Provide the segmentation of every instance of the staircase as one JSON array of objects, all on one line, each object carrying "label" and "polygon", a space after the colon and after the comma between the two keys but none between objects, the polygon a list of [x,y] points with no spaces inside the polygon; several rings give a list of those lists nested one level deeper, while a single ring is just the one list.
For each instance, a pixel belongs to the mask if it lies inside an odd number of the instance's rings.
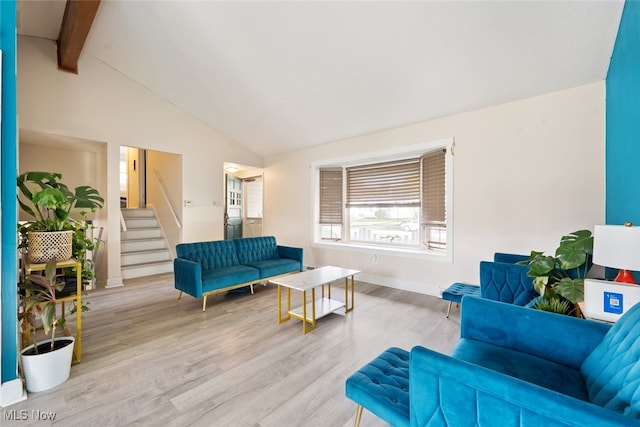
[{"label": "staircase", "polygon": [[173,263],[172,256],[157,220],[153,209],[121,209],[127,231],[121,231],[121,274],[123,279],[129,279],[171,272],[173,271]]}]

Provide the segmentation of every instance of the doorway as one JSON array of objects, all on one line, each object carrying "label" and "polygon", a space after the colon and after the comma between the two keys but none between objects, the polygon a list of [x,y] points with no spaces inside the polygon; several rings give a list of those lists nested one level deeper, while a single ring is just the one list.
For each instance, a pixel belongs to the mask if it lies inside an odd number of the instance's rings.
[{"label": "doorway", "polygon": [[230,239],[244,237],[255,237],[263,235],[263,173],[261,169],[229,163],[224,163],[225,175],[224,179],[225,187],[224,230],[224,239]]},{"label": "doorway", "polygon": [[142,208],[146,207],[146,150],[132,147],[120,146],[120,208]]},{"label": "doorway", "polygon": [[224,235],[225,240],[229,240],[237,238],[243,237],[242,230],[242,181],[232,175],[228,174],[226,176],[226,205],[224,221],[225,232]]},{"label": "doorway", "polygon": [[183,197],[182,170],[182,155],[139,148],[120,146],[120,207],[132,209],[152,209],[164,236],[171,249],[182,241],[182,201]]}]

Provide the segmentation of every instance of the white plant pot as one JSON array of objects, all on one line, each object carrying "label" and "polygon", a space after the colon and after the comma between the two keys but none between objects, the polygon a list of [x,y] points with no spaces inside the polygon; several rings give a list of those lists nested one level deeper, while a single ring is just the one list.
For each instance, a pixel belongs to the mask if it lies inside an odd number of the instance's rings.
[{"label": "white plant pot", "polygon": [[[21,355],[22,367],[26,382],[27,391],[32,392],[37,392],[44,391],[63,383],[69,378],[74,346],[75,337],[57,337],[54,341],[69,341],[68,345],[50,352],[31,355],[25,355],[24,353],[35,347],[31,345],[22,350]],[[44,343],[50,343],[50,340],[45,340],[37,343],[36,345],[40,345]]]}]

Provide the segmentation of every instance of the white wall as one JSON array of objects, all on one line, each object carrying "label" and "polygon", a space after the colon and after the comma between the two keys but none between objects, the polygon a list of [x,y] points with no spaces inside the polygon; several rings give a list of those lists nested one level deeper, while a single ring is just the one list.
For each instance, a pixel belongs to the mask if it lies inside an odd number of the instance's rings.
[{"label": "white wall", "polygon": [[[364,273],[359,277],[373,282],[435,295],[455,281],[478,283],[479,260],[489,260],[496,251],[528,254],[533,249],[553,252],[563,234],[602,223],[604,219],[604,81],[585,86],[511,103],[339,141],[291,154],[287,157],[265,161],[265,206],[264,235],[275,234],[281,243],[305,247],[305,263],[313,265],[331,264],[359,269]],[[447,138],[455,137],[453,263],[435,262],[412,258],[378,254],[376,263],[371,262],[375,251],[361,252],[322,249],[311,245],[313,226],[313,207],[310,166],[312,162],[326,160]]]},{"label": "white wall", "polygon": [[85,53],[79,58],[79,75],[58,71],[55,42],[36,38],[19,36],[18,41],[18,112],[20,129],[106,142],[108,146],[106,153],[108,169],[107,191],[103,196],[107,199],[108,229],[106,235],[109,258],[108,274],[110,284],[117,282],[120,276],[119,245],[119,145],[153,149],[182,155],[185,167],[183,171],[183,197],[194,201],[194,207],[183,208],[183,241],[218,239],[223,238],[223,162],[227,161],[258,167],[262,167],[262,159],[211,128]]},{"label": "white wall", "polygon": [[182,179],[183,173],[182,156],[150,150],[146,154],[147,204],[153,206],[167,242],[174,257],[176,245],[182,241],[182,203],[183,184]]},{"label": "white wall", "polygon": [[[478,282],[478,261],[490,258],[494,251],[527,253],[530,249],[553,250],[562,234],[604,222],[604,81],[543,96],[330,143],[266,161],[264,172],[265,209],[264,216],[264,235],[275,234],[281,243],[305,247],[305,263],[316,265],[333,264],[357,268],[363,271],[362,277],[377,283],[434,294],[454,281]],[[20,128],[42,132],[107,142],[108,174],[107,181],[109,254],[119,253],[119,230],[118,147],[123,144],[183,155],[183,198],[195,201],[192,208],[182,208],[183,241],[218,239],[223,237],[223,161],[263,167],[260,158],[86,54],[81,56],[78,75],[57,71],[54,42],[26,37],[18,37],[18,98]],[[329,250],[312,247],[313,214],[310,166],[312,162],[448,138],[455,137],[454,218],[455,227],[453,263],[429,262],[413,258],[379,255],[375,264],[371,262],[371,253]],[[119,276],[119,260],[109,255],[109,277]]]}]

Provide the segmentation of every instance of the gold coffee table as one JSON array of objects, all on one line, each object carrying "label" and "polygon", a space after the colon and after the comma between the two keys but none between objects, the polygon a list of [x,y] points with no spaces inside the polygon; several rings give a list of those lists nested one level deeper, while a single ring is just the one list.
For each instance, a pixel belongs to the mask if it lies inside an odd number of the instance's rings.
[{"label": "gold coffee table", "polygon": [[[278,296],[278,324],[287,321],[292,317],[301,320],[304,334],[316,328],[316,320],[344,308],[345,314],[354,309],[354,275],[361,271],[331,266],[325,266],[269,281],[278,286],[277,290]],[[336,281],[344,278],[345,288],[345,302],[331,299],[331,282]],[[291,308],[291,289],[302,292],[302,305],[294,309]],[[282,316],[282,287],[287,289],[287,304],[286,317]],[[316,288],[321,288],[321,297],[316,301]],[[307,294],[310,290],[311,298],[307,303]]]}]

